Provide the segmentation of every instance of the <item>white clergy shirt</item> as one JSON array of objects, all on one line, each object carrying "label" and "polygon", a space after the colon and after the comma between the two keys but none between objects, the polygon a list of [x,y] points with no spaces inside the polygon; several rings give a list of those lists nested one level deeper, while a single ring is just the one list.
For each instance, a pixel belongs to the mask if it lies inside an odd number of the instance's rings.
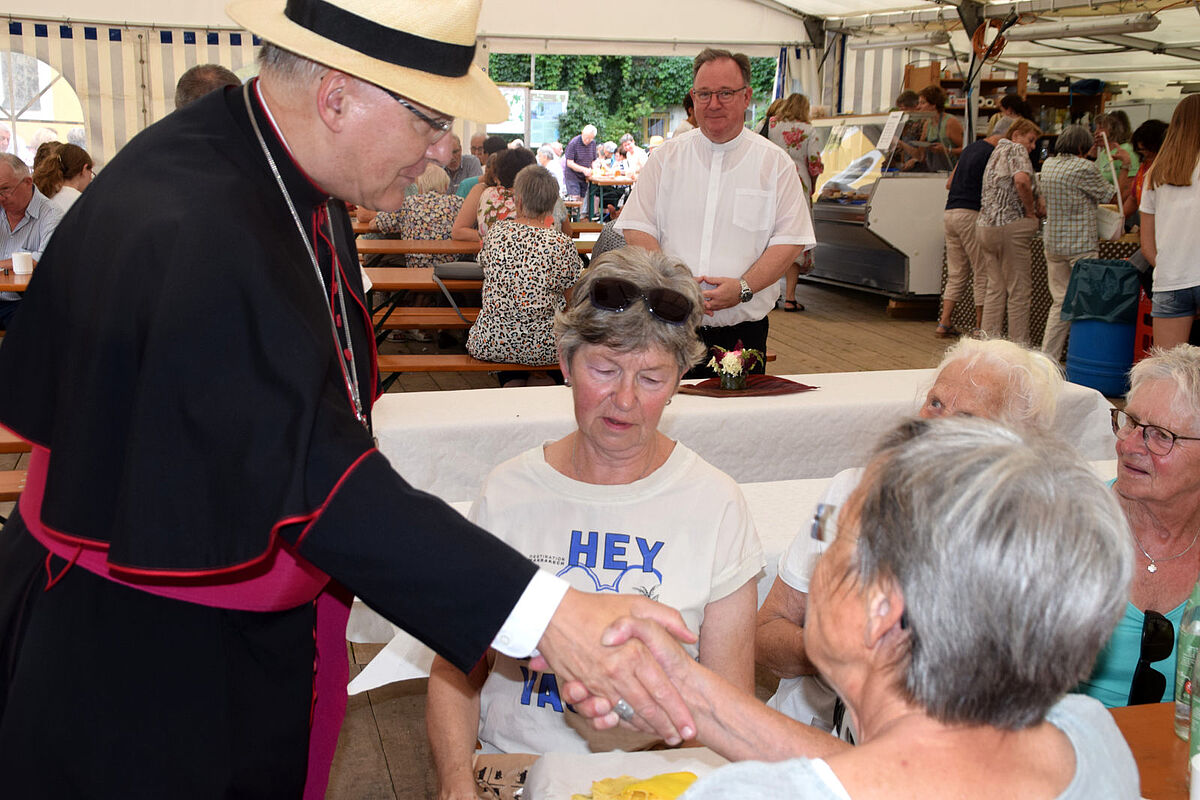
[{"label": "white clergy shirt", "polygon": [[[728,143],[713,143],[697,128],[673,138],[656,150],[643,168],[615,227],[620,234],[633,229],[655,237],[664,252],[682,260],[696,276],[704,275],[740,278],[770,245],[815,245],[815,236],[794,162],[782,149],[746,128]],[[708,326],[726,326],[764,318],[780,296],[775,282],[755,294],[751,301],[720,310],[703,321]]]}]

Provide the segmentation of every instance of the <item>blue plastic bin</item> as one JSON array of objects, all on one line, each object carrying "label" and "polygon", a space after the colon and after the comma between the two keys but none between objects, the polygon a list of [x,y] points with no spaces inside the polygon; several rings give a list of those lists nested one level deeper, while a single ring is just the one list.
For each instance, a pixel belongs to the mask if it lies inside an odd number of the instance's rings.
[{"label": "blue plastic bin", "polygon": [[1090,387],[1109,397],[1124,396],[1128,390],[1128,373],[1133,363],[1133,346],[1136,325],[1090,320],[1076,320],[1071,323],[1066,362],[1066,376],[1070,382]]}]

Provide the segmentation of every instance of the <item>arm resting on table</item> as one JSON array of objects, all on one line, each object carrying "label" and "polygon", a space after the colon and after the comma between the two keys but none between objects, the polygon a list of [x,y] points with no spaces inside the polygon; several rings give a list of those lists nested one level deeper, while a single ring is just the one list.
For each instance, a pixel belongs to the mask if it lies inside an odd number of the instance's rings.
[{"label": "arm resting on table", "polygon": [[816,669],[806,655],[803,638],[803,624],[806,610],[807,594],[793,588],[777,576],[762,606],[758,611],[755,644],[756,660],[779,678],[789,678],[817,673]]},{"label": "arm resting on table", "polygon": [[426,726],[437,777],[440,800],[475,800],[477,793],[473,773],[473,761],[480,717],[480,692],[488,674],[486,655],[466,674],[440,657],[435,657],[428,682]]}]

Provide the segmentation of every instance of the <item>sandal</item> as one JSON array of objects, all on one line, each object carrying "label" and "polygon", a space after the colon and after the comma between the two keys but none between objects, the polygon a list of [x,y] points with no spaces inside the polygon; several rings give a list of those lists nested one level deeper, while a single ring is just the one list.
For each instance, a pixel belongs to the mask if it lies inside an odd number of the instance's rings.
[{"label": "sandal", "polygon": [[961,332],[956,329],[952,326],[946,326],[939,324],[935,332],[935,336],[938,338],[958,338],[962,336]]},{"label": "sandal", "polygon": [[805,309],[804,305],[793,300],[784,300],[783,311],[790,313],[804,311]]}]

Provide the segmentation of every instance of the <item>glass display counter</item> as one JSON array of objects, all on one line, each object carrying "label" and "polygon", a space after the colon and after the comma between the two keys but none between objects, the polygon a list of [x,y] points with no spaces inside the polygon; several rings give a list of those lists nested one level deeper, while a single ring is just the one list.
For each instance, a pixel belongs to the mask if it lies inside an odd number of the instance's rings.
[{"label": "glass display counter", "polygon": [[824,144],[820,155],[825,169],[815,182],[813,212],[817,243],[813,278],[849,284],[898,296],[933,295],[940,293],[944,238],[942,222],[950,162],[943,150],[923,141],[926,123],[933,116],[916,112],[894,112],[890,114],[822,119],[812,122]]}]

